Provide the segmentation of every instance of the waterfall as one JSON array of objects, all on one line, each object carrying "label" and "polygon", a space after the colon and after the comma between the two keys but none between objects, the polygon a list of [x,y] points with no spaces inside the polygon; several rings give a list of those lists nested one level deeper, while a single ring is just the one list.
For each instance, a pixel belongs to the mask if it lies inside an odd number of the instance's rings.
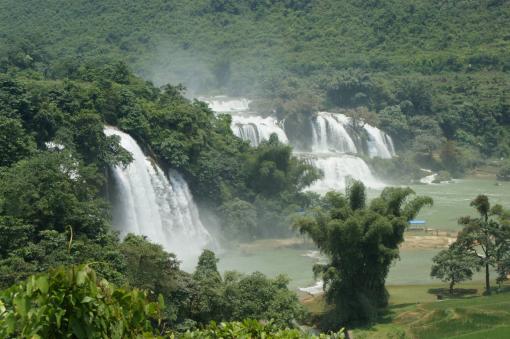
[{"label": "waterfall", "polygon": [[367,187],[374,188],[381,188],[385,185],[375,178],[371,172],[368,166],[363,159],[352,155],[344,154],[324,154],[311,153],[307,154],[300,154],[299,156],[319,169],[324,173],[324,177],[313,184],[308,188],[311,191],[322,193],[332,190],[343,191],[348,185],[350,180],[361,180]]},{"label": "waterfall", "polygon": [[355,143],[345,128],[349,122],[349,118],[342,114],[335,114],[324,112],[319,112],[312,125],[313,130],[312,151],[321,153],[328,152],[353,153],[358,153]]},{"label": "waterfall", "polygon": [[214,112],[219,113],[244,112],[249,110],[249,106],[251,102],[249,99],[243,98],[230,98],[226,96],[217,96],[209,98],[205,97],[200,97],[199,99],[209,104],[209,106]]},{"label": "waterfall", "polygon": [[[312,151],[321,153],[330,152],[359,154],[363,153],[363,148],[359,149],[354,140],[364,139],[352,131],[352,119],[343,114],[339,113],[319,112],[312,122],[313,135],[312,146]],[[366,123],[363,128],[367,135],[366,148],[368,151],[368,156],[373,157],[390,158],[396,155],[391,137],[379,129]]]},{"label": "waterfall", "polygon": [[368,135],[368,152],[370,157],[378,157],[387,159],[392,158],[395,154],[393,143],[391,137],[383,132],[379,129],[370,125],[365,124],[364,129]]},{"label": "waterfall", "polygon": [[[323,171],[325,177],[311,186],[309,190],[321,193],[331,190],[342,190],[347,186],[350,179],[361,180],[368,188],[380,188],[385,185],[374,177],[365,161],[356,155],[363,154],[372,157],[390,158],[396,155],[391,137],[376,127],[365,124],[361,132],[356,133],[353,127],[351,118],[341,113],[318,112],[312,121],[312,134],[311,147],[312,153],[295,153],[295,155],[304,159]],[[262,140],[267,140],[272,133],[276,133],[281,141],[285,143],[289,141],[279,121],[272,117],[264,118],[249,110],[250,100],[241,98],[230,98],[223,96],[208,98],[202,98],[216,113],[229,113],[232,117],[231,128],[234,134],[240,138],[249,141],[252,146],[258,146]]]},{"label": "waterfall", "polygon": [[437,173],[433,173],[433,174],[428,175],[420,179],[420,183],[426,184],[430,184],[434,183],[434,181],[438,175]]},{"label": "waterfall", "polygon": [[198,98],[207,103],[212,110],[216,113],[229,113],[232,117],[231,128],[234,134],[241,139],[249,141],[252,146],[257,147],[263,140],[268,140],[271,134],[275,133],[281,142],[288,143],[288,139],[283,129],[275,118],[271,117],[262,117],[255,113],[249,112],[249,106],[251,101],[245,98],[230,98],[226,96],[217,96],[209,98],[205,97]]},{"label": "waterfall", "polygon": [[174,253],[187,265],[196,260],[203,249],[212,243],[212,237],[200,221],[198,211],[188,187],[183,177],[177,172],[172,170],[167,177],[163,171],[153,160],[146,156],[134,139],[127,134],[111,127],[105,127],[104,131],[106,135],[119,135],[121,146],[131,153],[134,161],[125,168],[117,166],[112,169],[114,181],[113,216],[113,226],[124,236],[129,233],[147,236],[151,241],[161,244],[166,251]]},{"label": "waterfall", "polygon": [[250,114],[238,115],[240,114],[232,114],[232,122],[231,127],[235,135],[244,140],[248,140],[252,146],[258,146],[263,140],[268,140],[271,134],[275,133],[280,141],[284,143],[288,143],[288,139],[283,129],[279,125],[276,119],[269,117],[263,118],[259,116]]}]

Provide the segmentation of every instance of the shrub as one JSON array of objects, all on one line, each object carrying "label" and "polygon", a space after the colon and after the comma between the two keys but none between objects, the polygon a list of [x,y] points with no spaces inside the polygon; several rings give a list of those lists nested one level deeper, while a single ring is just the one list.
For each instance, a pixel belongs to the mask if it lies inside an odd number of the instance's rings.
[{"label": "shrub", "polygon": [[497,179],[503,181],[510,181],[510,163],[507,163],[501,167],[497,174]]},{"label": "shrub", "polygon": [[172,333],[170,338],[181,338],[185,339],[190,338],[222,338],[226,339],[243,338],[279,338],[283,339],[306,338],[312,339],[316,338],[321,339],[329,339],[344,338],[343,329],[335,333],[315,335],[304,333],[297,329],[280,328],[271,322],[265,324],[254,320],[245,320],[242,322],[231,322],[218,324],[214,322],[204,329],[200,330],[189,331],[185,333]]}]

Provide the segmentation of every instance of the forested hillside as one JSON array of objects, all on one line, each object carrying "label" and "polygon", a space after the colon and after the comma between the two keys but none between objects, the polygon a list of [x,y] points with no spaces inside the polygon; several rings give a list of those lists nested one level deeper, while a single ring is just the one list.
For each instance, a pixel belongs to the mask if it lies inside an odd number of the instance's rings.
[{"label": "forested hillside", "polygon": [[[256,96],[259,110],[276,114],[307,134],[303,122],[318,109],[354,108],[366,107],[377,114],[375,123],[395,137],[399,150],[412,150],[412,160],[430,168],[447,170],[455,175],[460,175],[486,157],[506,157],[510,152],[510,104],[509,99],[510,3],[499,0],[471,1],[321,0],[255,1],[249,0],[153,1],[142,3],[135,1],[51,1],[3,1],[0,10],[1,69],[7,70],[12,63],[21,69],[30,67],[54,79],[78,71],[83,60],[123,59],[137,73],[159,85],[183,82],[191,96],[210,93]],[[456,158],[451,164],[440,157]],[[381,172],[393,172],[391,167]]]},{"label": "forested hillside", "polygon": [[[202,203],[210,207],[223,220],[221,232],[227,238],[252,239],[265,233],[275,234],[288,232],[287,215],[307,205],[312,197],[299,191],[318,175],[315,169],[292,156],[290,147],[272,139],[255,149],[234,136],[229,127],[229,115],[216,116],[200,101],[190,101],[182,96],[178,87],[167,86],[160,90],[130,73],[122,62],[97,68],[82,67],[80,74],[66,74],[66,80],[39,79],[35,77],[0,74],[0,289],[19,283],[35,273],[39,275],[28,279],[28,294],[21,296],[14,292],[19,286],[0,292],[0,336],[9,338],[44,333],[43,337],[59,337],[69,332],[82,339],[82,332],[103,327],[100,333],[150,329],[154,333],[172,328],[183,330],[214,321],[253,319],[273,319],[275,328],[284,328],[304,315],[295,293],[287,289],[288,279],[282,275],[272,280],[260,273],[245,275],[235,272],[219,273],[215,253],[205,250],[192,274],[180,270],[180,259],[142,236],[131,234],[121,240],[111,225],[112,209],[106,191],[110,171],[113,166],[128,166],[133,156],[119,145],[119,136],[106,136],[103,132],[105,124],[115,125],[129,132],[143,144],[154,160],[185,173]],[[121,306],[116,298],[125,292],[106,289],[98,294],[95,284],[106,286],[102,279],[121,286],[151,291],[151,295],[127,292],[125,296],[141,307]],[[74,297],[84,301],[82,307],[96,310],[97,317],[76,325]],[[160,329],[148,323],[156,305],[144,307],[148,300],[155,301],[161,299],[158,309]],[[90,264],[94,270],[75,274],[78,264]],[[31,306],[41,311],[35,320],[26,315]],[[112,307],[112,312],[100,313],[96,308]],[[25,306],[21,312],[17,305],[21,297]],[[51,293],[59,302],[48,302]],[[51,270],[66,265],[70,270]],[[73,292],[65,296],[67,285]],[[118,323],[108,328],[109,321]]]},{"label": "forested hillside", "polygon": [[[21,42],[25,39],[32,40],[34,50],[26,52],[40,52],[39,58],[50,57],[57,60],[78,56],[83,57],[120,56],[132,63],[138,63],[137,69],[149,72],[151,67],[144,60],[151,60],[155,53],[167,49],[167,64],[175,54],[193,56],[195,61],[200,61],[222,82],[251,79],[262,70],[266,77],[273,71],[283,71],[306,77],[328,69],[335,70],[351,67],[399,73],[406,71],[433,73],[446,70],[455,71],[485,68],[500,70],[510,67],[505,55],[508,50],[510,30],[507,25],[510,9],[508,3],[500,0],[470,1],[412,1],[378,0],[364,1],[298,0],[277,1],[229,0],[171,1],[159,0],[142,3],[135,1],[78,1],[71,3],[64,1],[53,0],[49,1],[4,1],[1,9],[2,41]],[[221,68],[230,64],[232,79]],[[178,70],[194,64],[172,66]]]}]

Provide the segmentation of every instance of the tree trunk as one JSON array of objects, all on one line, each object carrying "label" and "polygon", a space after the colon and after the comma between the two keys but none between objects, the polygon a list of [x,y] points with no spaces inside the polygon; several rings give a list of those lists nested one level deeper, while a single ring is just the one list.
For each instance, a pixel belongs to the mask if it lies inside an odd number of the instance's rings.
[{"label": "tree trunk", "polygon": [[455,283],[453,279],[450,283],[449,290],[450,295],[453,295],[453,291],[454,285]]},{"label": "tree trunk", "polygon": [[485,273],[486,290],[486,294],[489,295],[491,294],[490,285],[489,265],[487,262],[485,265],[485,271],[486,275]]}]

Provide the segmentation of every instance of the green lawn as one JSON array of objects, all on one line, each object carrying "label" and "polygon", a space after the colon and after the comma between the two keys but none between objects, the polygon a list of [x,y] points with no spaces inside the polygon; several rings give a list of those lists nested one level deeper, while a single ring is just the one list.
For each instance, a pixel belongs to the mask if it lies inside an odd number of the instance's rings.
[{"label": "green lawn", "polygon": [[391,297],[389,310],[387,314],[383,315],[378,323],[362,329],[355,329],[353,333],[355,338],[485,338],[510,338],[510,292],[496,293],[490,296],[480,296],[484,286],[476,283],[461,284],[463,294],[451,299],[437,300],[436,293],[445,286],[440,285],[418,286],[388,286]]}]

